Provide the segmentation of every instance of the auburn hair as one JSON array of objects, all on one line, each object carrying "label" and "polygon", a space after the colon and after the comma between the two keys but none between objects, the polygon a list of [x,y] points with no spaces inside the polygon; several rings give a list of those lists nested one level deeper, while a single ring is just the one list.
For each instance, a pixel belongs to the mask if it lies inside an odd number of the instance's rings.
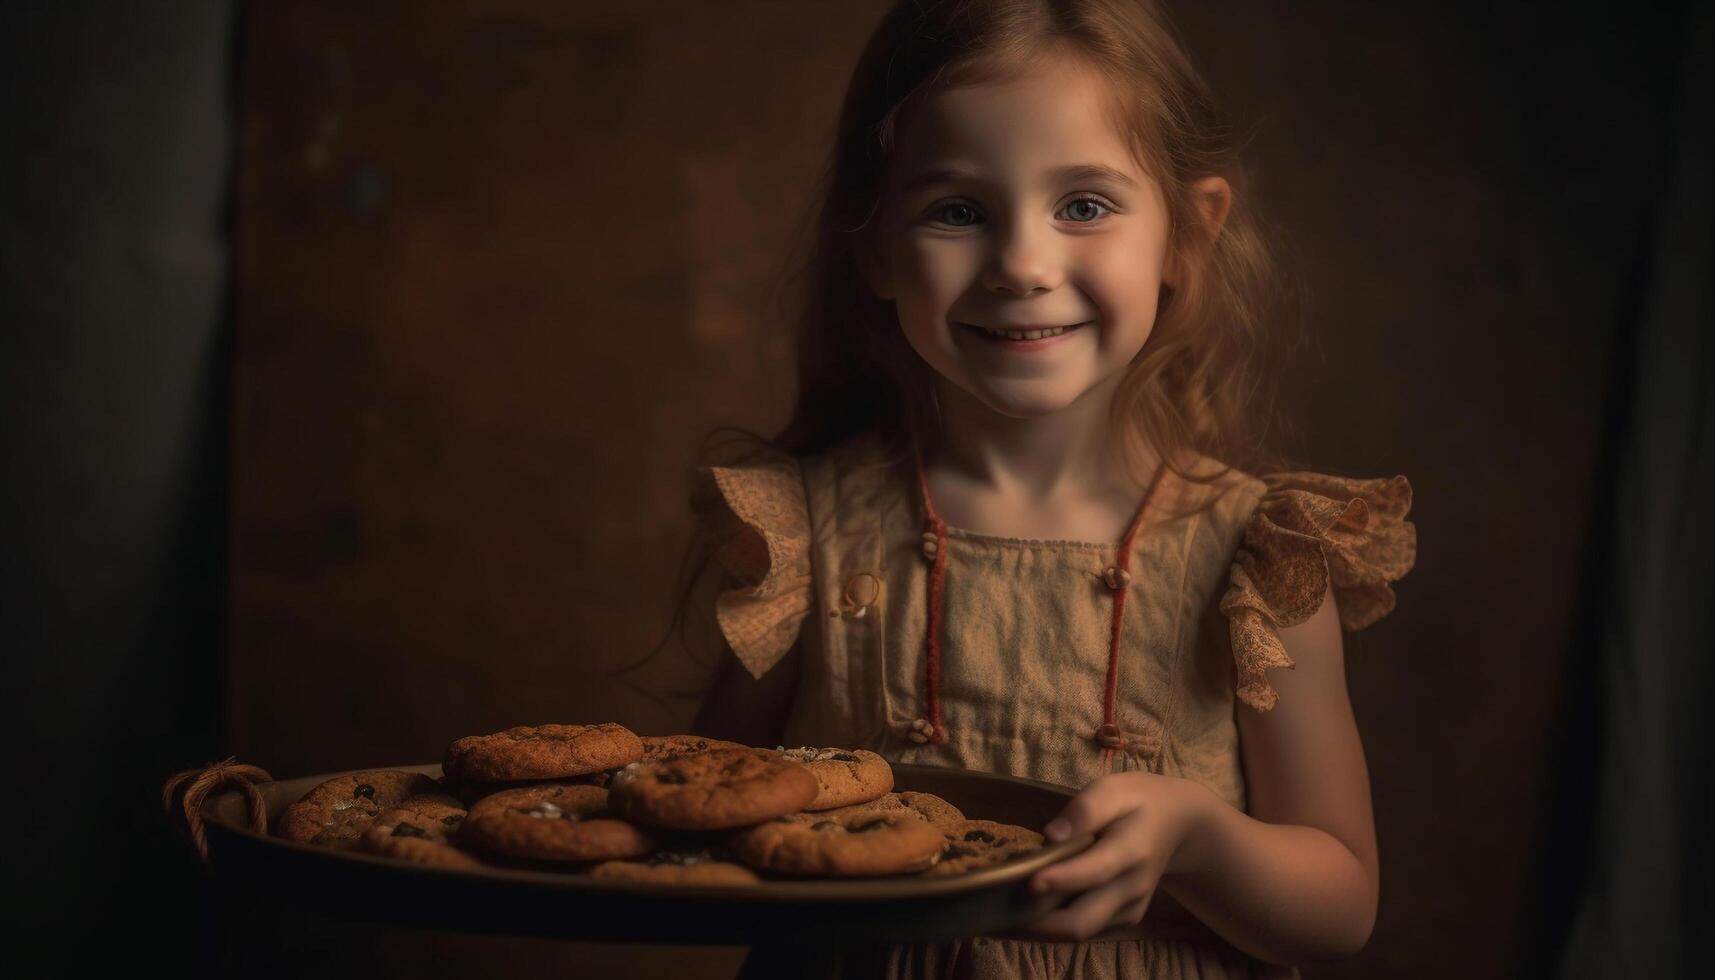
[{"label": "auburn hair", "polygon": [[[908,458],[913,441],[931,456],[941,437],[932,396],[932,371],[906,342],[891,303],[876,298],[861,275],[861,257],[874,243],[902,113],[940,90],[1013,77],[1050,53],[1068,53],[1099,73],[1110,87],[1109,117],[1161,190],[1167,206],[1170,251],[1180,272],[1176,288],[1164,289],[1153,331],[1117,386],[1110,408],[1119,449],[1136,466],[1140,442],[1183,478],[1192,452],[1245,468],[1273,463],[1249,417],[1253,394],[1249,362],[1273,280],[1271,259],[1256,226],[1232,129],[1220,120],[1212,94],[1161,9],[1150,0],[903,0],[883,18],[862,51],[845,94],[831,157],[821,180],[798,308],[791,321],[796,351],[797,391],[790,420],[766,445],[799,456],[816,453],[857,432],[875,427],[893,459]],[[1235,191],[1225,222],[1215,235],[1199,217],[1192,184],[1205,176],[1223,176]]]},{"label": "auburn hair", "polygon": [[[1249,415],[1254,397],[1250,363],[1265,305],[1272,299],[1273,267],[1251,208],[1234,131],[1221,120],[1209,86],[1194,67],[1175,29],[1154,0],[901,0],[886,14],[863,47],[842,102],[832,152],[817,186],[818,205],[808,217],[795,309],[789,318],[795,349],[797,389],[790,419],[773,438],[727,425],[705,435],[700,457],[736,463],[765,447],[803,458],[857,433],[877,429],[891,463],[910,459],[914,443],[930,459],[940,441],[931,369],[906,342],[892,303],[877,298],[862,275],[862,257],[875,241],[903,114],[939,90],[1016,77],[1046,56],[1069,53],[1108,83],[1108,117],[1164,195],[1169,225],[1168,251],[1178,271],[1176,286],[1164,289],[1153,330],[1117,386],[1110,408],[1117,449],[1133,468],[1144,464],[1140,443],[1183,479],[1208,481],[1222,474],[1187,470],[1194,453],[1254,472],[1278,467],[1278,459],[1263,447]],[[1222,176],[1233,189],[1231,206],[1217,233],[1199,217],[1192,185],[1205,176]],[[710,556],[704,541],[682,567],[675,630],[691,588]]]}]

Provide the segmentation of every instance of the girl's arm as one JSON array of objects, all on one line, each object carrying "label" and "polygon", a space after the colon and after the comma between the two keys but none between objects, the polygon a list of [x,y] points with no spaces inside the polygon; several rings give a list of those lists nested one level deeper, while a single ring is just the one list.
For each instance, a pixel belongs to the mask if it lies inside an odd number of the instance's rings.
[{"label": "girl's arm", "polygon": [[1310,620],[1279,632],[1294,669],[1270,671],[1269,679],[1280,697],[1273,709],[1262,713],[1241,705],[1237,710],[1249,815],[1216,799],[1193,829],[1162,880],[1162,886],[1187,909],[1236,946],[1260,958],[1281,964],[1352,956],[1366,944],[1376,918],[1379,869],[1367,768],[1346,687],[1341,633],[1335,600],[1330,592]]},{"label": "girl's arm", "polygon": [[1309,622],[1279,631],[1295,669],[1269,673],[1280,700],[1269,713],[1237,708],[1250,815],[1234,809],[1198,783],[1149,773],[1117,773],[1095,782],[1066,807],[1062,829],[1050,824],[1050,837],[1099,831],[1098,846],[1038,873],[1034,885],[1044,890],[1089,891],[1072,904],[1038,921],[1036,931],[1062,938],[1086,938],[1106,926],[1141,920],[1157,882],[1181,904],[1234,946],[1268,962],[1298,964],[1353,955],[1367,942],[1375,920],[1379,877],[1367,771],[1345,684],[1340,628],[1334,600],[1330,593]]},{"label": "girl's arm", "polygon": [[706,696],[692,725],[693,734],[755,746],[772,747],[780,744],[801,668],[801,644],[796,643],[761,679],[753,678],[731,651],[727,651],[714,684]]}]

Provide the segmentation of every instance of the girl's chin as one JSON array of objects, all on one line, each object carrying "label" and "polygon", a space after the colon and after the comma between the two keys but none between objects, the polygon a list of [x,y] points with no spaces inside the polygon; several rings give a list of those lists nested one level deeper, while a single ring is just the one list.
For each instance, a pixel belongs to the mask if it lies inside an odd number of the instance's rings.
[{"label": "girl's chin", "polygon": [[1040,391],[1026,393],[1002,392],[989,389],[972,393],[983,406],[993,414],[1013,419],[1024,420],[1052,416],[1073,408],[1078,402],[1082,392]]}]

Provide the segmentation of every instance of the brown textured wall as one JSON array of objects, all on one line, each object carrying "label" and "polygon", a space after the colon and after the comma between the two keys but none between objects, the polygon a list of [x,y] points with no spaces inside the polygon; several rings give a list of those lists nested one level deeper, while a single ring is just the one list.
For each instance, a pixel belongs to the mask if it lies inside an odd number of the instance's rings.
[{"label": "brown textured wall", "polygon": [[[682,479],[700,433],[715,422],[777,425],[792,387],[762,323],[850,66],[881,5],[742,4],[743,10],[695,1],[645,4],[514,3],[250,6],[243,69],[234,441],[229,720],[234,752],[281,775],[435,759],[452,737],[520,724],[614,719],[648,733],[685,730],[695,699],[657,693],[696,685],[692,670],[638,671],[631,687],[601,676],[647,653],[660,639],[689,522]],[[351,968],[474,970],[497,960],[609,976],[730,975],[738,955],[374,932],[294,923],[282,948]]]},{"label": "brown textured wall", "polygon": [[[284,775],[433,759],[451,737],[527,722],[617,720],[650,732],[682,729],[694,699],[658,693],[697,680],[684,666],[633,675],[647,692],[602,677],[659,640],[688,523],[682,477],[698,435],[717,422],[766,428],[780,420],[792,387],[773,331],[772,291],[821,160],[850,65],[883,2],[567,4],[514,0],[482,4],[250,6],[244,55],[233,453],[230,722],[234,752]],[[1651,139],[1647,117],[1618,118],[1603,141],[1585,141],[1579,111],[1625,97],[1585,67],[1613,28],[1573,18],[1552,32],[1443,5],[1231,2],[1177,7],[1189,43],[1228,105],[1255,127],[1256,190],[1302,293],[1301,314],[1268,340],[1283,445],[1316,470],[1412,478],[1422,551],[1394,616],[1348,642],[1352,691],[1371,766],[1384,872],[1382,917],[1364,955],[1309,976],[1509,976],[1520,959],[1528,861],[1583,543],[1609,334],[1635,226],[1641,165],[1624,143]],[[357,963],[606,963],[605,975],[725,975],[734,959],[642,950],[450,938],[368,939],[330,936]]]},{"label": "brown textured wall", "polygon": [[689,699],[660,703],[594,678],[649,650],[658,639],[688,521],[682,480],[698,434],[713,422],[775,423],[791,385],[758,342],[772,271],[806,195],[848,64],[878,8],[761,4],[739,23],[713,4],[405,4],[386,14],[369,5],[252,9],[244,99],[234,533],[232,723],[237,747],[290,771],[430,758],[454,735],[510,724],[602,716],[653,729],[685,723]]}]

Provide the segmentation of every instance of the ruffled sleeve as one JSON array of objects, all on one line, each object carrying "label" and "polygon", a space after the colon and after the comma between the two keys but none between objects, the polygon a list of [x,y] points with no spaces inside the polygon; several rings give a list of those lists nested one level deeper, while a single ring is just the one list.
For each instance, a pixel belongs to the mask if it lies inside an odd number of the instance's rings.
[{"label": "ruffled sleeve", "polygon": [[1368,627],[1395,608],[1395,596],[1389,584],[1402,578],[1415,564],[1416,527],[1406,519],[1413,493],[1406,478],[1361,480],[1300,472],[1264,475],[1266,490],[1253,514],[1230,570],[1230,584],[1219,606],[1229,620],[1231,643],[1237,669],[1237,697],[1260,712],[1270,710],[1278,699],[1264,672],[1269,668],[1293,668],[1277,631],[1306,622],[1316,611],[1331,584],[1343,629],[1351,631]]},{"label": "ruffled sleeve", "polygon": [[728,644],[750,673],[760,679],[791,647],[812,604],[811,564],[809,554],[810,524],[804,484],[795,456],[770,450],[741,466],[702,466],[692,470],[690,500],[708,547],[723,573],[721,587],[715,601],[715,617]]}]

